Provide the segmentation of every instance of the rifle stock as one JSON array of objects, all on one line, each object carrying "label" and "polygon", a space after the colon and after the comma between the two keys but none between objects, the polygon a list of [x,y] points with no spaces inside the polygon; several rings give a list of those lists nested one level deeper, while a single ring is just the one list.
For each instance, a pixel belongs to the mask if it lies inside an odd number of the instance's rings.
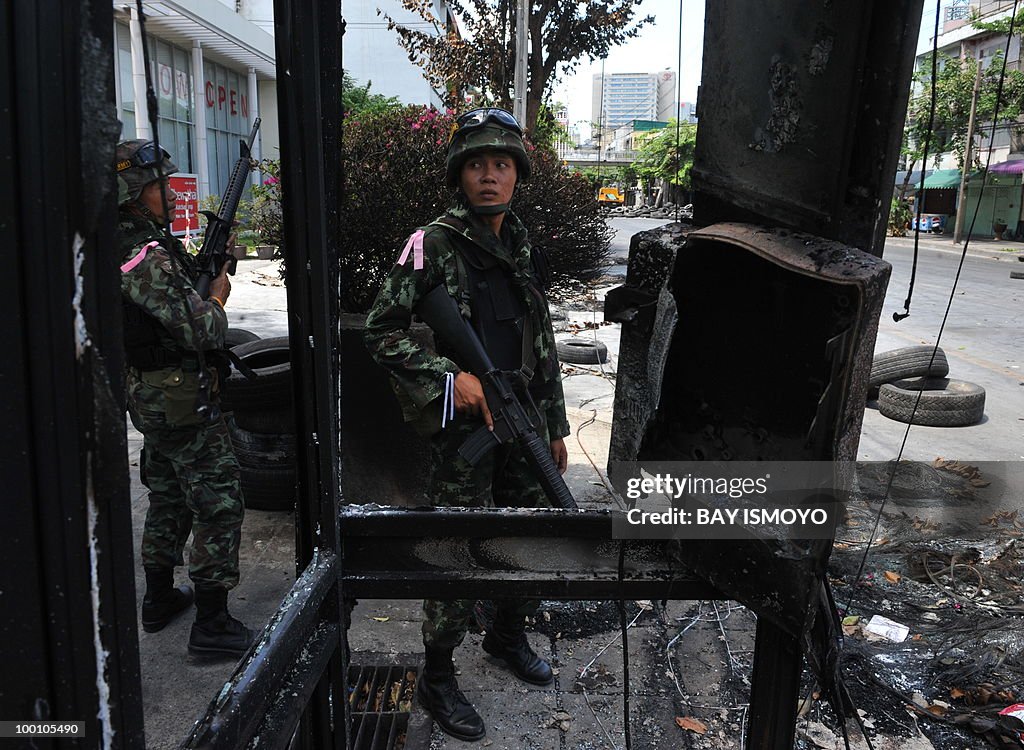
[{"label": "rifle stock", "polygon": [[459,452],[469,463],[474,464],[496,446],[513,439],[519,443],[546,494],[555,507],[572,510],[578,507],[551,456],[550,447],[544,443],[504,374],[494,366],[473,329],[462,316],[455,301],[443,286],[439,286],[423,297],[414,311],[437,335],[454,347],[460,359],[481,381],[494,422],[494,432],[482,426],[460,447]]},{"label": "rifle stock", "polygon": [[261,123],[261,118],[256,118],[248,140],[240,140],[240,156],[234,166],[217,213],[202,211],[208,220],[202,247],[197,257],[197,263],[199,274],[195,288],[203,299],[208,299],[210,282],[219,274],[225,263],[229,263],[228,274],[235,275],[236,259],[227,253],[227,242],[230,236],[238,206],[252,168],[251,159],[251,150]]}]

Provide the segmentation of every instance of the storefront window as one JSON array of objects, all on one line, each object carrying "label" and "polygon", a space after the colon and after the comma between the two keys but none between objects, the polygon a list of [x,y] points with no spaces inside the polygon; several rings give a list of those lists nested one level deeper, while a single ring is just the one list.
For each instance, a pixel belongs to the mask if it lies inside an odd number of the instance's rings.
[{"label": "storefront window", "polygon": [[249,136],[250,104],[248,100],[247,78],[216,63],[205,61],[204,70],[206,78],[204,103],[207,115],[207,145],[211,193],[219,195],[227,185],[231,171],[239,156],[239,139]]},{"label": "storefront window", "polygon": [[[194,172],[192,141],[193,130],[191,57],[186,51],[151,37],[149,54],[153,71],[152,78],[158,101],[158,124],[160,144],[170,153],[174,162],[182,172]],[[132,72],[131,38],[128,25],[117,23],[116,28],[117,66],[117,81],[120,101],[121,139],[136,138],[136,108]]]}]

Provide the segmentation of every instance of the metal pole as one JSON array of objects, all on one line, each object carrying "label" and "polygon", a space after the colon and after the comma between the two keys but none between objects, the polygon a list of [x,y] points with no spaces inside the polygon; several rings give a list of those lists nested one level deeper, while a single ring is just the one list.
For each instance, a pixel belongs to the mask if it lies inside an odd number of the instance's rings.
[{"label": "metal pole", "polygon": [[526,111],[527,77],[527,60],[529,49],[528,24],[529,0],[517,0],[516,25],[516,44],[515,93],[513,114],[520,123],[525,125]]},{"label": "metal pole", "polygon": [[971,108],[969,118],[966,149],[960,185],[958,193],[957,211],[954,232],[954,243],[959,244],[962,240],[962,233],[964,220],[967,209],[966,204],[966,188],[969,171],[973,162],[973,147],[976,109],[979,96],[982,67],[980,58],[977,62],[977,72],[973,91]]},{"label": "metal pole", "polygon": [[193,40],[192,57],[194,100],[194,124],[196,136],[196,166],[198,178],[198,196],[200,201],[210,195],[210,181],[209,158],[207,143],[207,115],[206,84],[202,47],[199,40]]},{"label": "metal pole", "polygon": [[[258,98],[258,82],[255,68],[251,66],[248,69],[248,90],[249,124],[250,129],[254,124],[259,115]],[[252,149],[252,156],[257,162],[262,158],[261,143],[261,137],[258,133]],[[254,169],[251,174],[251,181],[252,185],[256,186],[260,184],[262,178],[259,169]]]},{"label": "metal pole", "polygon": [[147,115],[146,104],[146,92],[145,67],[143,53],[143,42],[141,32],[141,27],[135,7],[131,7],[129,25],[132,68],[132,83],[134,96],[135,118],[135,137],[141,139],[152,139],[152,133]]}]

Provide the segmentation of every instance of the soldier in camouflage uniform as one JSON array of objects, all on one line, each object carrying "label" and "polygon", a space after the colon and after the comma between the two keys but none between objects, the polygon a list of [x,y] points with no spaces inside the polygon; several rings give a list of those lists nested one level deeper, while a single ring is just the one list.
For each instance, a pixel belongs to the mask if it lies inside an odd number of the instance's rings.
[{"label": "soldier in camouflage uniform", "polygon": [[[430,439],[432,463],[431,502],[438,506],[501,507],[546,507],[550,503],[518,445],[502,445],[472,467],[456,453],[459,447],[480,425],[492,423],[479,379],[462,368],[448,343],[438,339],[436,353],[419,346],[408,330],[417,301],[436,287],[443,284],[476,330],[498,369],[517,372],[523,403],[536,402],[534,422],[540,436],[550,443],[552,456],[560,471],[565,472],[567,456],[563,438],[569,433],[554,338],[538,260],[531,248],[525,228],[508,207],[518,180],[529,178],[530,165],[517,121],[505,110],[488,109],[471,111],[458,118],[448,147],[447,185],[457,189],[453,206],[440,218],[413,233],[401,257],[384,284],[366,321],[365,340],[376,361],[388,370],[406,419]],[[466,741],[484,737],[484,722],[458,688],[451,656],[467,632],[474,601],[424,601],[425,666],[417,696],[445,732]],[[551,667],[531,650],[525,635],[525,617],[536,612],[537,601],[499,601],[494,622],[482,646],[524,681],[544,685],[552,681]],[[449,422],[451,403],[457,413]]]},{"label": "soldier in camouflage uniform", "polygon": [[210,300],[203,300],[193,287],[196,277],[193,261],[179,241],[168,239],[162,227],[173,218],[176,196],[165,178],[177,170],[164,150],[157,151],[151,141],[131,140],[117,145],[115,166],[118,178],[121,285],[125,314],[126,382],[130,420],[145,437],[139,472],[150,493],[141,551],[147,586],[141,610],[144,631],[157,632],[193,603],[191,587],[173,587],[173,567],[183,564],[182,553],[190,531],[194,537],[189,556],[189,574],[195,586],[196,617],[187,647],[192,654],[240,656],[247,649],[253,634],[227,612],[227,592],[238,583],[238,554],[243,511],[239,468],[218,403],[218,350],[223,350],[227,323],[224,307],[231,287],[225,271],[210,282]]}]

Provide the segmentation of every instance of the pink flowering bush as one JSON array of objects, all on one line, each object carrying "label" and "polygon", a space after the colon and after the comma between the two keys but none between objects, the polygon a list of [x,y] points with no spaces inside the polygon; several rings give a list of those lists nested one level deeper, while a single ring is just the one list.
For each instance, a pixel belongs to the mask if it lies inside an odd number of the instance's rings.
[{"label": "pink flowering bush", "polygon": [[[444,181],[446,152],[454,115],[431,108],[410,106],[352,115],[344,120],[343,192],[341,211],[341,307],[345,312],[366,312],[412,231],[442,214],[453,198]],[[569,172],[553,152],[528,145],[533,171],[531,180],[520,183],[511,206],[529,230],[532,243],[544,247],[550,260],[553,291],[557,294],[575,289],[598,276],[606,264],[610,234],[588,182],[580,176]],[[254,212],[256,227],[266,241],[280,244],[280,186],[276,164],[265,170],[264,184],[255,188]],[[277,202],[276,217],[270,204]]]}]

